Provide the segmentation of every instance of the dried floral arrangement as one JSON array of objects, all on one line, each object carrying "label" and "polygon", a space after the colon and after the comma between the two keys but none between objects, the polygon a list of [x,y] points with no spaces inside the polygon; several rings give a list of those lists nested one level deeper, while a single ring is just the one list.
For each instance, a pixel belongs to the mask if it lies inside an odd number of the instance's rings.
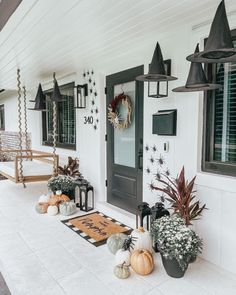
[{"label": "dried floral arrangement", "polygon": [[79,162],[78,158],[74,158],[74,160],[72,157],[68,157],[68,163],[62,167],[63,166],[59,166],[58,169],[58,174],[60,175],[64,175],[72,177],[78,179],[79,177],[79,179],[83,178],[83,177],[79,170]]}]

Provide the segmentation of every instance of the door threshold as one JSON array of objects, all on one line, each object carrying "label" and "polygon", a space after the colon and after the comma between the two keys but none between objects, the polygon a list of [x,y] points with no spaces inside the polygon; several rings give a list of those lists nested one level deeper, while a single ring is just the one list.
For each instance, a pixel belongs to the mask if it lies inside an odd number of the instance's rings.
[{"label": "door threshold", "polygon": [[133,229],[136,228],[136,218],[135,214],[133,214],[122,209],[112,205],[106,202],[97,202],[96,205],[96,209],[109,216],[133,228]]}]

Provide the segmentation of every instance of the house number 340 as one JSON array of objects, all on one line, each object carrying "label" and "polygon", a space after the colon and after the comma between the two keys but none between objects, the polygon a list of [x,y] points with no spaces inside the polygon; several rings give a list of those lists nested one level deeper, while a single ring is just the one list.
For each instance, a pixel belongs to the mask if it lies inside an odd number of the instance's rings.
[{"label": "house number 340", "polygon": [[93,124],[93,116],[84,116],[84,124]]}]

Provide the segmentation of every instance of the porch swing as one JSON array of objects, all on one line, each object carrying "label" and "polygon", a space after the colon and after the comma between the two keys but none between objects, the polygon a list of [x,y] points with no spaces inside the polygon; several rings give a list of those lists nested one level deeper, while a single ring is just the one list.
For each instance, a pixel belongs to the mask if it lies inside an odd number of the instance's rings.
[{"label": "porch swing", "polygon": [[[18,68],[17,73],[18,102],[18,115],[19,137],[19,149],[2,150],[2,146],[1,135],[0,138],[0,152],[2,155],[7,154],[13,154],[13,161],[7,162],[0,162],[0,174],[12,181],[16,183],[22,183],[24,187],[26,187],[25,183],[42,181],[46,181],[53,175],[57,175],[59,162],[59,157],[56,153],[56,119],[57,113],[56,103],[61,97],[54,73],[54,91],[56,87],[56,93],[53,100],[53,152],[49,153],[30,149],[28,141],[27,113],[26,104],[26,90],[23,85],[23,106],[24,110],[23,114],[24,118],[25,145],[25,149],[23,149],[23,144],[22,111],[20,72]],[[46,101],[40,84],[35,101],[35,108],[30,110],[41,111],[46,111]],[[44,101],[41,100],[44,96]],[[43,103],[45,107],[42,108]]]}]

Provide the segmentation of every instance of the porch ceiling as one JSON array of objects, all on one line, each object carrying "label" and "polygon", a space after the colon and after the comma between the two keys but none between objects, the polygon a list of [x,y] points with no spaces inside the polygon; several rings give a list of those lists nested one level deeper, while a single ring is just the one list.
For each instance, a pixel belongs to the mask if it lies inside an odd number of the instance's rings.
[{"label": "porch ceiling", "polygon": [[[82,67],[93,66],[106,70],[110,65],[127,52],[132,52],[136,47],[141,48],[157,41],[159,33],[163,33],[171,28],[188,23],[190,27],[201,22],[213,17],[216,8],[219,1],[212,0],[100,0],[24,0],[9,20],[0,34],[0,88],[11,89],[15,88],[16,80],[16,68],[21,67],[24,81],[28,87],[34,86],[40,80],[47,79],[54,70],[60,75],[71,73]],[[226,0],[226,8],[231,11],[236,8],[236,0]]]}]

